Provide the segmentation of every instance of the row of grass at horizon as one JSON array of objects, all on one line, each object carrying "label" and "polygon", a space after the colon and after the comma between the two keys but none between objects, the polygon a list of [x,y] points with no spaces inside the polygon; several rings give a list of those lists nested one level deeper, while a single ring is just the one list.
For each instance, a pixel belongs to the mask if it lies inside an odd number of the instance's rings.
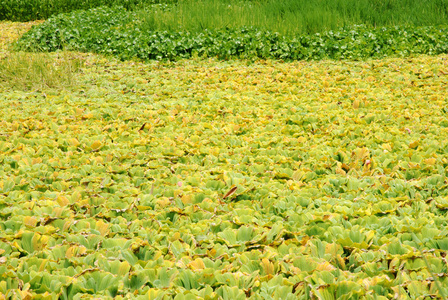
[{"label": "row of grass at horizon", "polygon": [[211,30],[229,28],[254,27],[258,29],[271,31],[286,35],[310,34],[332,30],[337,30],[343,27],[363,24],[369,27],[412,26],[421,26],[444,25],[448,24],[448,0],[430,0],[426,1],[416,0],[318,0],[314,1],[302,0],[270,0],[248,1],[220,0],[186,0],[178,1],[175,5],[157,6],[152,6],[140,11],[140,15],[148,30],[201,32],[205,29]]},{"label": "row of grass at horizon", "polygon": [[239,28],[245,26],[251,26],[265,30],[269,30],[283,34],[307,34],[337,29],[354,24],[363,24],[373,27],[404,25],[418,26],[441,25],[448,25],[448,0],[318,0],[314,1],[302,0],[259,0],[255,1],[215,0],[187,0],[169,1],[150,0],[106,1],[102,0],[88,1],[60,0],[5,0],[0,3],[0,20],[25,21],[40,19],[46,19],[56,14],[69,12],[73,10],[88,9],[98,6],[106,5],[111,6],[122,6],[129,10],[137,10],[146,27],[151,30],[182,31],[198,32],[206,29]]}]

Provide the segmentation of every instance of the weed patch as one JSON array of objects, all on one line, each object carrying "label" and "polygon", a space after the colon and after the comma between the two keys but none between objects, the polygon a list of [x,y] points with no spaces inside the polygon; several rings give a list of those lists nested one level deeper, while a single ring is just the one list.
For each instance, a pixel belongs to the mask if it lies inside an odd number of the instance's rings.
[{"label": "weed patch", "polygon": [[67,54],[51,55],[44,53],[35,53],[13,52],[0,60],[0,85],[4,88],[10,88],[28,91],[34,89],[57,88],[64,88],[72,86],[76,83],[76,78],[82,64],[82,60],[72,57]]}]

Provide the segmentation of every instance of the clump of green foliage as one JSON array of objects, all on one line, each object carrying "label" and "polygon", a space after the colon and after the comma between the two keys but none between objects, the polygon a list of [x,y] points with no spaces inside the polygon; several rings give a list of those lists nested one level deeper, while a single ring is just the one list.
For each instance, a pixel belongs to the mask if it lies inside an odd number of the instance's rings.
[{"label": "clump of green foliage", "polygon": [[400,56],[407,56],[411,54],[439,54],[448,52],[447,25],[421,27],[401,26],[378,28],[371,28],[364,25],[347,26],[337,31],[304,35],[282,35],[275,32],[249,27],[206,30],[201,32],[177,31],[152,31],[146,28],[144,23],[135,12],[128,12],[121,8],[100,7],[87,11],[79,11],[54,17],[23,35],[16,45],[16,49],[25,50],[54,51],[60,49],[65,49],[114,55],[122,59],[131,59],[136,58],[145,60],[156,59],[160,60],[165,59],[174,60],[196,56],[204,57],[262,59],[305,60],[330,59],[363,59],[371,57]]},{"label": "clump of green foliage", "polygon": [[[0,20],[4,20],[19,21],[23,22],[27,21],[47,19],[55,14],[66,13],[77,10],[85,10],[100,6],[115,6],[119,5],[130,10],[140,7],[146,6],[150,4],[158,3],[159,0],[80,0],[2,0],[0,3]],[[165,0],[164,2],[170,2]]]}]

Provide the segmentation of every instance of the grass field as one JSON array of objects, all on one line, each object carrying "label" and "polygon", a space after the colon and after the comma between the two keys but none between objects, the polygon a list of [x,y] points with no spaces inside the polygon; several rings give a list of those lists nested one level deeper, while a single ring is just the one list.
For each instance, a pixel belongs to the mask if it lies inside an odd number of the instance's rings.
[{"label": "grass field", "polygon": [[105,5],[110,6],[120,5],[129,10],[143,10],[142,15],[148,28],[160,30],[176,31],[180,30],[201,31],[206,28],[213,30],[228,27],[253,26],[280,32],[282,34],[306,34],[331,30],[336,30],[345,25],[364,24],[371,26],[411,25],[418,26],[448,24],[448,2],[444,0],[320,0],[313,1],[297,0],[186,0],[179,1],[175,0],[92,0],[88,1],[84,0],[5,0],[0,3],[0,20],[29,21],[49,18],[60,13],[65,13],[76,10],[85,10]]},{"label": "grass field", "polygon": [[[448,289],[446,254],[448,247],[447,191],[448,131],[446,88],[448,81],[448,55],[354,62],[342,61],[299,62],[257,61],[182,60],[175,63],[119,61],[90,54],[72,53],[51,53],[23,64],[46,66],[46,74],[33,67],[27,84],[17,84],[23,65],[14,63],[14,54],[7,51],[2,41],[1,58],[11,69],[1,69],[0,102],[0,298],[72,299],[81,296],[124,299],[423,299],[447,297]],[[9,42],[28,29],[30,24],[0,23],[0,40]],[[70,85],[57,72],[61,68],[72,75]],[[39,76],[52,79],[56,84],[42,84]],[[74,59],[78,60],[77,68],[68,68]]]},{"label": "grass field", "polygon": [[370,27],[405,25],[420,26],[448,24],[448,5],[447,1],[432,0],[428,1],[410,0],[382,0],[378,1],[366,0],[320,0],[316,1],[298,0],[268,0],[254,1],[214,0],[187,0],[178,1],[176,5],[151,6],[148,10],[143,10],[140,14],[147,28],[154,30],[201,32],[205,29],[214,30],[228,27],[232,28],[246,26],[251,26],[290,35],[309,34],[331,30],[337,30],[344,26],[356,24],[364,24]]}]

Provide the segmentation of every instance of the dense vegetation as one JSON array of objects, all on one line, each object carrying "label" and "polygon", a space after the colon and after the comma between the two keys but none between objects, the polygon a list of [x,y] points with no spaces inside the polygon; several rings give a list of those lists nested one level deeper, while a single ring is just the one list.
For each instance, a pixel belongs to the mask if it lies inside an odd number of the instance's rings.
[{"label": "dense vegetation", "polygon": [[448,269],[445,258],[447,251],[448,166],[446,90],[448,70],[445,56],[361,62],[257,62],[249,65],[243,61],[182,61],[171,65],[118,62],[101,58],[87,58],[77,85],[65,90],[42,89],[38,91],[0,90],[0,100],[0,296],[30,298],[41,296],[68,299],[82,296],[123,299],[297,299],[415,299],[428,297],[439,299],[448,294]]},{"label": "dense vegetation", "polygon": [[448,0],[312,0],[256,0],[252,1],[244,0],[184,0],[176,2],[176,5],[148,7],[139,11],[148,29],[155,31],[163,31],[176,32],[180,31],[201,32],[205,29],[212,30],[230,28],[253,27],[262,30],[278,32],[283,35],[289,35],[309,34],[331,30],[335,31],[345,26],[358,25],[363,24],[370,28],[389,26],[417,26],[448,25]]},{"label": "dense vegetation", "polygon": [[51,18],[43,24],[34,28],[23,36],[15,47],[22,50],[54,51],[60,49],[83,51],[114,55],[122,59],[140,58],[145,60],[152,59],[169,59],[173,60],[198,56],[226,58],[235,57],[253,59],[275,59],[294,60],[330,58],[335,59],[363,59],[371,57],[404,56],[411,54],[435,54],[446,53],[448,49],[447,26],[411,27],[399,26],[375,29],[364,26],[350,26],[335,32],[331,31],[320,34],[291,36],[254,28],[207,30],[200,32],[172,32],[148,30],[144,22],[138,19],[138,14],[127,12],[119,8],[102,7],[86,11],[76,12]]},{"label": "dense vegetation", "polygon": [[[0,92],[0,299],[76,299],[88,297],[106,299],[317,299],[329,300],[444,299],[448,296],[448,129],[446,98],[448,79],[447,56],[415,56],[448,52],[446,0],[410,1],[351,1],[247,1],[185,0],[173,5],[131,1],[120,7],[113,0],[107,7],[96,1],[74,3],[89,9],[53,16],[23,35],[13,48],[6,45],[32,24],[0,22]],[[14,1],[9,19],[32,18],[55,13],[75,9],[62,0],[63,9],[53,7],[51,1],[40,1],[30,13],[22,8],[32,2]],[[44,51],[49,53],[14,52],[10,50]],[[211,16],[216,11],[222,18]]]},{"label": "dense vegetation", "polygon": [[[77,10],[86,10],[101,6],[122,6],[130,10],[146,7],[148,5],[158,3],[159,0],[2,0],[0,3],[0,20],[22,21],[22,22],[34,20],[42,20],[61,13],[66,13]],[[163,0],[164,3],[170,3],[170,0]]]},{"label": "dense vegetation", "polygon": [[[206,28],[211,29],[217,29],[229,27],[253,26],[283,33],[311,33],[337,29],[343,26],[355,24],[365,24],[371,26],[409,25],[418,26],[448,24],[448,0],[319,0],[315,1],[301,0],[177,0],[28,0],[2,0],[0,4],[0,20],[26,21],[40,19],[46,19],[55,14],[66,13],[75,10],[85,10],[104,5],[111,6],[120,5],[129,10],[143,10],[148,25],[154,29],[159,30],[180,31],[178,30],[200,31]],[[155,3],[173,4],[168,10],[150,6]]]}]

